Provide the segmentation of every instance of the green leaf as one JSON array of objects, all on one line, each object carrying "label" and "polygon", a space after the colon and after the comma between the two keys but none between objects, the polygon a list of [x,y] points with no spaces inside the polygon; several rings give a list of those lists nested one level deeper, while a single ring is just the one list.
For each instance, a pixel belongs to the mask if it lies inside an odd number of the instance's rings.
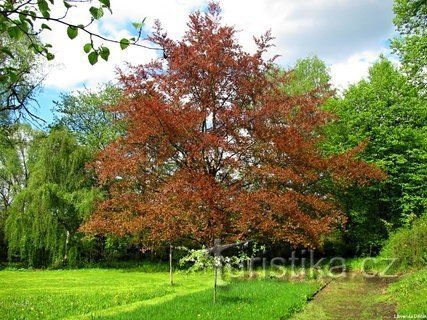
[{"label": "green leaf", "polygon": [[141,23],[133,22],[132,24],[134,28],[138,30],[142,28],[144,24],[145,23]]},{"label": "green leaf", "polygon": [[41,11],[43,17],[47,19],[51,18],[50,17],[50,15],[49,11]]},{"label": "green leaf", "polygon": [[22,22],[26,21],[27,17],[25,14],[21,13],[19,13],[19,20]]},{"label": "green leaf", "polygon": [[93,7],[92,6],[89,10],[93,18],[97,20],[101,18],[104,14],[104,12],[102,8]]},{"label": "green leaf", "polygon": [[67,29],[67,34],[70,39],[73,39],[77,37],[78,33],[78,28],[74,26],[69,26]]},{"label": "green leaf", "polygon": [[33,50],[34,52],[38,54],[43,52],[44,50],[43,46],[39,44],[35,43],[33,43],[29,45],[29,48]]},{"label": "green leaf", "polygon": [[37,3],[40,11],[48,11],[50,10],[49,5],[46,0],[38,0]]},{"label": "green leaf", "polygon": [[12,26],[14,27],[10,27],[7,31],[10,38],[19,40],[21,37],[23,33],[22,32],[17,26]]},{"label": "green leaf", "polygon": [[35,29],[34,28],[34,25],[31,19],[27,19],[26,22],[27,24],[31,26],[31,28]]},{"label": "green leaf", "polygon": [[43,23],[41,26],[41,29],[52,30],[48,25]]},{"label": "green leaf", "polygon": [[17,23],[17,25],[21,30],[24,34],[28,34],[29,32],[29,30],[28,23],[24,22],[20,23]]},{"label": "green leaf", "polygon": [[11,50],[6,47],[2,47],[1,49],[1,53],[2,52],[8,55],[9,57],[14,58],[13,54],[12,54]]},{"label": "green leaf", "polygon": [[95,51],[92,52],[88,55],[88,59],[91,65],[95,65],[98,61],[99,54]]},{"label": "green leaf", "polygon": [[93,48],[91,43],[88,43],[84,45],[83,49],[85,53],[89,53],[92,49]]},{"label": "green leaf", "polygon": [[45,0],[38,0],[37,2],[39,10],[44,18],[48,19],[49,17],[50,19],[50,8],[48,2]]},{"label": "green leaf", "polygon": [[124,38],[120,40],[120,47],[123,51],[124,50],[128,47],[129,47],[130,43],[129,39],[125,38]]},{"label": "green leaf", "polygon": [[4,21],[1,21],[0,24],[0,33],[1,33],[5,32],[8,28],[9,27],[9,23]]},{"label": "green leaf", "polygon": [[0,68],[0,82],[1,84],[6,83],[7,83],[8,77],[4,74],[3,69],[4,68]]},{"label": "green leaf", "polygon": [[32,11],[28,11],[28,14],[30,18],[34,21],[37,19],[37,15],[36,12]]},{"label": "green leaf", "polygon": [[49,52],[46,54],[46,57],[49,62],[50,61],[54,59],[55,57],[55,55]]},{"label": "green leaf", "polygon": [[63,2],[63,3],[66,9],[69,9],[73,6],[70,4],[66,1]]},{"label": "green leaf", "polygon": [[110,51],[109,48],[105,47],[101,47],[101,49],[99,53],[100,57],[106,61],[108,61],[109,55],[110,55]]},{"label": "green leaf", "polygon": [[109,8],[111,7],[110,0],[99,0],[99,2]]},{"label": "green leaf", "polygon": [[11,82],[16,82],[20,79],[19,78],[16,72],[9,70],[8,73],[9,79],[10,77]]}]

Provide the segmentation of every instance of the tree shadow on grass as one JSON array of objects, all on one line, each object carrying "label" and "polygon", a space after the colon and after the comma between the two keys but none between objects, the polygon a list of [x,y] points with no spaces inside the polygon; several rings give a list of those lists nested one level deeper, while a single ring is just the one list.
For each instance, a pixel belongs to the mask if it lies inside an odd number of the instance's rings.
[{"label": "tree shadow on grass", "polygon": [[90,319],[105,320],[137,319],[164,320],[190,320],[197,319],[210,320],[225,319],[229,320],[252,319],[279,319],[284,316],[286,318],[304,305],[307,301],[307,296],[314,293],[318,286],[306,283],[296,284],[267,280],[263,281],[245,281],[233,282],[227,286],[218,287],[216,304],[213,300],[213,288],[174,297],[162,300],[143,303],[136,306],[122,309],[112,312],[92,316]]}]

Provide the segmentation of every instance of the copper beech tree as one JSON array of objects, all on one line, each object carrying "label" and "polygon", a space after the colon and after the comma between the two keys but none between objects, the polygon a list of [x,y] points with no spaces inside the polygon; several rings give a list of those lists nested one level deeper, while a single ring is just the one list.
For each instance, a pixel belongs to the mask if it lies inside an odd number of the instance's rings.
[{"label": "copper beech tree", "polygon": [[381,172],[373,166],[356,159],[358,149],[328,158],[323,157],[318,145],[322,138],[322,127],[333,117],[318,107],[322,102],[318,94],[310,93],[299,96],[286,95],[280,84],[287,80],[287,75],[276,69],[274,61],[262,58],[273,40],[269,32],[256,40],[257,50],[253,55],[245,52],[236,40],[236,29],[221,25],[220,10],[217,4],[211,3],[206,13],[197,12],[190,15],[188,30],[180,41],[172,41],[158,23],[150,40],[164,48],[165,56],[145,65],[132,67],[119,75],[125,92],[124,97],[115,109],[126,126],[126,133],[106,148],[94,163],[100,181],[108,190],[108,196],[82,228],[87,233],[136,235],[145,246],[153,247],[169,243],[187,243],[211,245],[216,238],[231,241],[250,239],[315,247],[331,229],[343,222],[343,214],[327,187],[334,183],[343,187],[355,183],[362,184],[381,177]]}]

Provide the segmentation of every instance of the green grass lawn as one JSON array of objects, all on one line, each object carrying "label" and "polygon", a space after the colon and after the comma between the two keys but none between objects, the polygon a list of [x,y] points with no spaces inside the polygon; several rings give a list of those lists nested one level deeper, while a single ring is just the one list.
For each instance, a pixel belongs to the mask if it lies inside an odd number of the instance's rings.
[{"label": "green grass lawn", "polygon": [[397,313],[400,315],[406,315],[410,316],[419,315],[427,315],[427,268],[420,270],[420,271],[408,274],[398,281],[392,284],[389,289],[390,296],[394,298],[397,302]]},{"label": "green grass lawn", "polygon": [[212,303],[212,275],[208,273],[187,274],[179,273],[175,275],[176,286],[170,287],[167,273],[148,273],[125,270],[86,269],[86,270],[34,271],[0,271],[0,319],[163,319],[284,319],[304,305],[307,300],[320,285],[315,282],[292,283],[266,280],[237,281],[219,288],[217,304]]}]

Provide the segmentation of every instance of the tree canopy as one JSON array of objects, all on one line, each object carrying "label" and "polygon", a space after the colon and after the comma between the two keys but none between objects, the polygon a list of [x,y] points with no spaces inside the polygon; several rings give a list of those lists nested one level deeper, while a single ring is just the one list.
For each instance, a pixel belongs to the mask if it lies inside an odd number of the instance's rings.
[{"label": "tree canopy", "polygon": [[58,114],[56,121],[59,125],[63,125],[74,133],[79,143],[95,151],[103,149],[113,140],[119,136],[121,130],[117,121],[118,115],[110,111],[113,106],[117,104],[121,95],[121,89],[110,83],[100,86],[96,91],[87,89],[60,95],[60,100],[56,102],[55,110]]},{"label": "tree canopy", "polygon": [[85,216],[89,215],[92,209],[93,202],[98,193],[92,186],[91,181],[86,174],[85,165],[90,160],[91,154],[83,147],[79,146],[72,134],[65,130],[55,129],[46,136],[39,137],[30,150],[29,175],[27,184],[23,190],[17,194],[9,211],[6,223],[6,236],[8,243],[10,256],[17,254],[30,265],[35,266],[54,264],[58,265],[65,264],[76,258],[78,243],[76,233]]},{"label": "tree canopy", "polygon": [[[15,53],[12,56],[0,51],[0,125],[4,126],[16,120],[32,114],[29,104],[31,102],[35,103],[34,96],[40,88],[42,81],[44,77],[40,62],[37,56],[28,47],[29,43],[28,39],[11,39],[3,34],[0,34],[0,47],[4,48],[7,47]],[[31,41],[38,41],[36,37]]]},{"label": "tree canopy", "polygon": [[270,32],[255,40],[258,50],[253,54],[246,53],[237,42],[235,29],[221,24],[220,10],[217,4],[211,3],[206,13],[197,12],[190,15],[187,32],[180,41],[171,40],[158,23],[150,40],[165,49],[166,61],[160,59],[121,72],[121,81],[125,94],[115,110],[121,115],[126,127],[126,134],[109,145],[93,164],[102,184],[108,188],[109,198],[101,203],[96,212],[82,229],[94,233],[137,234],[146,246],[181,241],[195,243],[213,244],[215,238],[230,239],[254,239],[314,247],[320,244],[323,235],[344,220],[342,212],[326,186],[331,183],[339,183],[342,187],[357,183],[364,184],[383,175],[378,169],[355,158],[360,148],[325,158],[317,145],[322,139],[321,128],[331,119],[331,115],[319,108],[323,98],[313,95],[288,95],[277,85],[281,78],[272,60],[266,60],[262,57],[271,45]]},{"label": "tree canopy", "polygon": [[399,34],[393,41],[392,46],[399,55],[404,69],[411,78],[414,84],[420,88],[426,95],[427,87],[427,2],[423,0],[394,0],[394,10],[395,14],[394,23]]},{"label": "tree canopy", "polygon": [[338,115],[338,119],[328,129],[329,141],[325,150],[332,153],[341,152],[358,144],[362,141],[367,141],[366,149],[361,154],[363,159],[377,164],[387,175],[387,179],[364,190],[359,189],[344,195],[353,228],[350,237],[358,237],[357,243],[369,246],[368,242],[377,239],[370,244],[378,248],[387,236],[387,232],[400,226],[408,224],[416,217],[425,213],[427,209],[425,182],[427,178],[426,152],[427,132],[426,128],[427,118],[426,100],[399,70],[387,58],[381,57],[379,61],[371,67],[368,78],[349,88],[343,98],[329,101],[329,109]]},{"label": "tree canopy", "polygon": [[324,98],[331,96],[332,92],[330,83],[331,79],[328,69],[324,61],[323,61],[316,56],[311,56],[303,59],[298,59],[293,67],[289,71],[289,79],[285,84],[284,90],[291,95],[300,95],[309,93],[312,94],[316,94]]}]

